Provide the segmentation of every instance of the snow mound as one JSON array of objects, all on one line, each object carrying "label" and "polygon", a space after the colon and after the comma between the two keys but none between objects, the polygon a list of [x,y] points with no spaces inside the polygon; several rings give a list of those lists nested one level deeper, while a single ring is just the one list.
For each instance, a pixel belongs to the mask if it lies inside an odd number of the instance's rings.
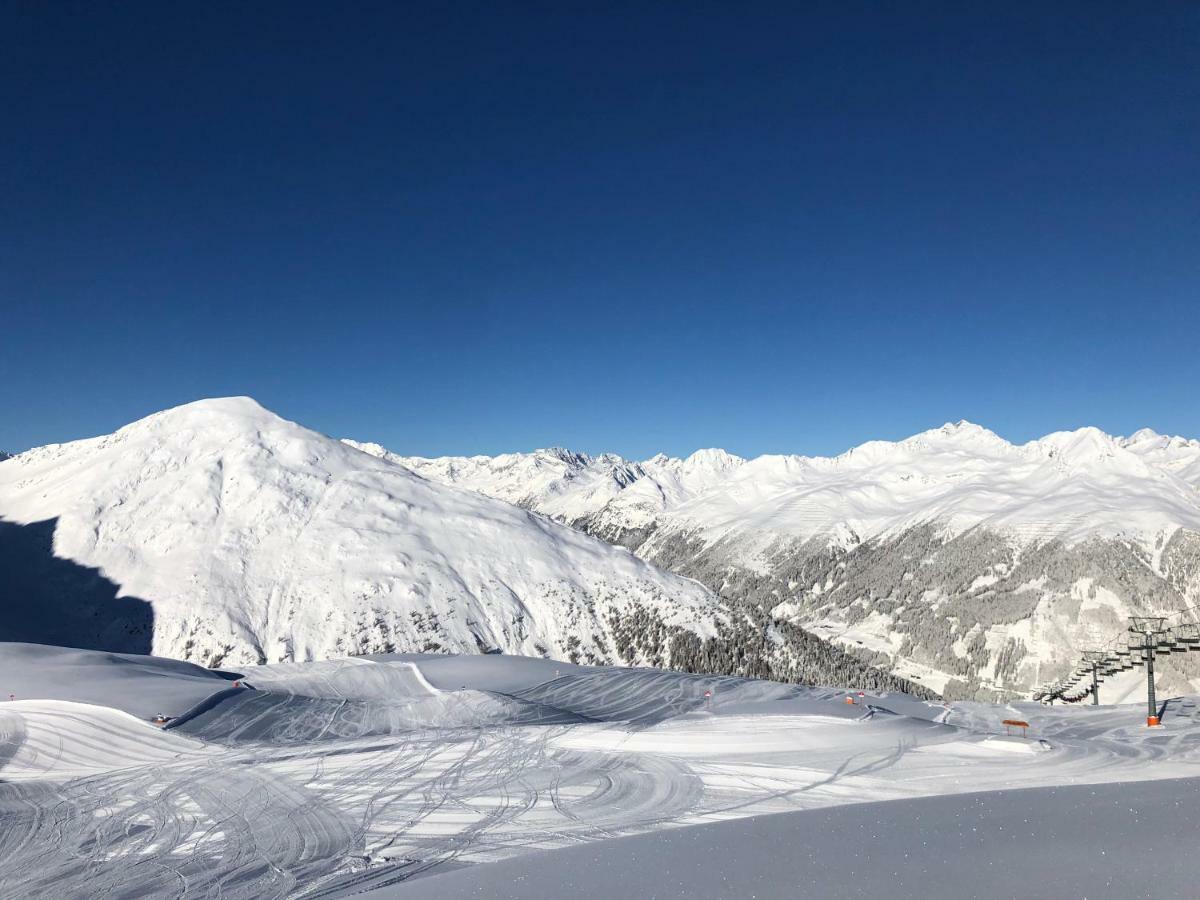
[{"label": "snow mound", "polygon": [[152,766],[215,755],[216,751],[188,738],[162,729],[118,710],[105,707],[59,700],[30,700],[6,703],[0,710],[0,744],[3,779],[10,781],[45,778],[65,779],[122,769]]},{"label": "snow mound", "polygon": [[292,695],[352,700],[424,700],[435,696],[440,692],[425,679],[416,665],[402,662],[391,664],[356,658],[348,658],[309,663],[280,664],[257,667],[246,667],[242,670],[248,683],[257,689]]},{"label": "snow mound", "polygon": [[109,707],[147,721],[158,714],[177,716],[212,695],[229,688],[231,677],[183,661],[130,654],[122,654],[21,643],[0,643],[0,700],[60,700]]}]

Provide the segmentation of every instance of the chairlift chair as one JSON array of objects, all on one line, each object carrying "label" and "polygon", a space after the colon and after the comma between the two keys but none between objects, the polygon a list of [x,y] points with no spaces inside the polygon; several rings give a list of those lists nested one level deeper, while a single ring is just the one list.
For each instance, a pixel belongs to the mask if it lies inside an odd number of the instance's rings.
[{"label": "chairlift chair", "polygon": [[1183,623],[1175,627],[1174,631],[1176,640],[1187,645],[1200,646],[1200,627],[1193,623]]}]

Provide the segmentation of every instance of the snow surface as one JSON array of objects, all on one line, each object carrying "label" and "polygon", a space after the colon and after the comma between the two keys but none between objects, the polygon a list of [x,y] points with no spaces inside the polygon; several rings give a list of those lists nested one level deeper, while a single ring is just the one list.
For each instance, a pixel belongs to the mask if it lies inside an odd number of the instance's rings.
[{"label": "snow surface", "polygon": [[[117,596],[137,598],[152,609],[154,653],[219,665],[317,659],[357,652],[502,649],[507,652],[566,656],[568,638],[582,639],[581,654],[605,658],[599,643],[612,632],[607,617],[637,603],[654,611],[667,623],[710,635],[717,612],[716,598],[699,584],[661,571],[631,555],[529,511],[427,480],[400,466],[281,419],[246,397],[197,402],[156,414],[104,437],[33,449],[6,461],[0,471],[0,518],[11,527],[53,522],[53,554],[114,583]],[[113,649],[108,632],[58,640]],[[5,635],[24,634],[13,596]],[[77,599],[68,591],[55,601],[68,611]]]},{"label": "snow surface", "polygon": [[980,525],[1032,541],[1055,537],[1071,543],[1093,535],[1153,537],[1183,527],[1200,531],[1200,441],[1160,436],[1146,428],[1127,438],[1110,436],[1093,427],[1054,433],[1022,445],[1014,445],[978,425],[959,421],[897,442],[871,441],[833,458],[767,454],[748,461],[719,450],[702,450],[683,460],[660,455],[637,463],[609,454],[598,457],[558,450],[489,457],[420,458],[396,455],[375,444],[350,443],[442,483],[459,485],[569,521],[609,522],[614,528],[640,528],[665,516],[678,528],[696,528],[713,540],[735,528],[798,537],[827,535],[839,541],[856,542],[930,521],[941,522],[951,535]]},{"label": "snow surface", "polygon": [[187,662],[149,656],[80,650],[34,644],[4,643],[0,658],[0,700],[55,699],[107,706],[146,720],[158,714],[178,715],[216,693],[228,689],[236,676],[205,669]]},{"label": "snow surface", "polygon": [[1195,896],[1200,864],[1188,849],[1200,836],[1194,809],[1200,778],[1150,783],[1057,787],[858,804],[830,809],[760,816],[624,838],[463,869],[370,893],[371,900],[469,900],[610,900],[615,897],[691,900],[794,900],[798,898],[919,898],[923,900],[963,900],[967,898],[1186,898]]},{"label": "snow surface", "polygon": [[[144,707],[180,713],[195,686],[191,670],[148,658],[134,680],[106,653],[32,654],[27,646],[0,645],[0,674],[24,670],[29,697],[0,708],[0,896],[343,896],[379,888],[379,897],[483,897],[1104,896],[1177,896],[1200,872],[1194,854],[1178,855],[1198,837],[1192,796],[1200,782],[1200,713],[1190,697],[1168,700],[1164,729],[1147,730],[1135,708],[925,703],[903,695],[848,697],[844,691],[638,669],[573,667],[551,661],[495,657],[349,659],[253,668],[240,672],[251,687],[214,692],[215,702],[164,731],[129,713],[69,697],[137,691]],[[1028,719],[1031,739],[1003,735],[1002,718]]]}]

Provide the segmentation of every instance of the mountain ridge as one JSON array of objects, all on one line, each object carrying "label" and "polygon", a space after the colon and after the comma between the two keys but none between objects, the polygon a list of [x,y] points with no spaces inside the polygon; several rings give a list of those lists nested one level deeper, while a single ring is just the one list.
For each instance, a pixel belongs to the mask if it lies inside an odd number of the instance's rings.
[{"label": "mountain ridge", "polygon": [[[279,417],[248,397],[203,400],[153,414],[107,435],[29,450],[0,465],[0,552],[24,576],[0,582],[0,600],[7,612],[0,631],[27,641],[153,653],[219,667],[394,652],[511,653],[595,664],[638,665],[893,689],[920,688],[887,675],[806,633],[729,604],[695,579],[669,571],[538,512],[425,478],[402,466]],[[557,464],[583,465],[584,459],[565,453]]]},{"label": "mountain ridge", "polygon": [[[1096,635],[1119,640],[1127,614],[1172,613],[1200,602],[1200,442],[1141,429],[1126,438],[1085,426],[1014,445],[974,422],[958,421],[896,441],[870,441],[835,456],[763,455],[749,460],[712,450],[682,458],[658,455],[642,461],[568,462],[542,453],[466,458],[387,457],[419,474],[531,508],[703,582],[716,592],[840,643],[877,665],[961,696],[1011,695],[1063,673]],[[1179,690],[1200,689],[1200,669],[1170,674]],[[611,476],[618,469],[637,476],[624,485]]]},{"label": "mountain ridge", "polygon": [[[721,504],[740,514],[739,495],[762,501],[765,493],[806,492],[809,510],[822,508],[828,533],[837,539],[842,522],[857,536],[881,534],[920,521],[945,520],[959,530],[990,520],[991,527],[1019,526],[1026,529],[1058,519],[1065,525],[1050,534],[1077,541],[1093,534],[1158,533],[1177,525],[1200,530],[1200,441],[1159,435],[1144,428],[1131,437],[1110,436],[1092,426],[1052,433],[1024,444],[1014,444],[971,422],[958,421],[893,442],[871,441],[831,457],[769,454],[747,459],[719,450],[699,450],[687,457],[654,456],[637,462],[609,454],[595,457],[556,449],[487,457],[420,457],[399,455],[376,444],[346,442],[431,478],[542,511],[567,523],[605,515],[605,505],[644,506],[641,517],[628,508],[620,514],[643,527],[651,515],[667,510],[719,521]],[[1006,510],[971,509],[970,485],[992,477],[1004,484],[984,486],[994,493],[1026,492],[1026,497]],[[1091,509],[1070,509],[1079,475],[1094,480]],[[871,490],[858,498],[847,495],[838,473],[852,473],[870,482]],[[786,523],[790,534],[813,535],[799,516]],[[1105,510],[1101,494],[1116,490],[1128,495]],[[1060,503],[1038,502],[1056,491],[1063,495]],[[724,486],[731,494],[720,502],[712,496]],[[846,502],[839,507],[828,494],[836,490]],[[1148,493],[1157,494],[1152,503],[1138,503]],[[629,487],[636,488],[629,498],[617,499]],[[777,509],[772,517],[786,518],[786,509]],[[653,486],[635,484],[648,478]],[[1130,522],[1130,512],[1142,515]]]}]

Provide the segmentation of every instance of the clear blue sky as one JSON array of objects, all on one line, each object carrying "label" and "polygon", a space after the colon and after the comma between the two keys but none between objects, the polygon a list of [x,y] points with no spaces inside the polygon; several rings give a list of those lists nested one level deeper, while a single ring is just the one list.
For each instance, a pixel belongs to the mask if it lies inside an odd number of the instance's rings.
[{"label": "clear blue sky", "polygon": [[736,452],[836,452],[868,438],[894,438],[965,417],[1017,441],[1086,423],[1126,434],[1140,426],[1200,437],[1200,7],[1195,4],[848,3],[763,5],[728,3],[9,3],[0,11],[0,446],[11,449],[102,433],[153,411],[209,395],[248,394],[281,414],[334,435],[374,439],[406,453],[488,453],[554,444],[640,456],[720,445]]}]

